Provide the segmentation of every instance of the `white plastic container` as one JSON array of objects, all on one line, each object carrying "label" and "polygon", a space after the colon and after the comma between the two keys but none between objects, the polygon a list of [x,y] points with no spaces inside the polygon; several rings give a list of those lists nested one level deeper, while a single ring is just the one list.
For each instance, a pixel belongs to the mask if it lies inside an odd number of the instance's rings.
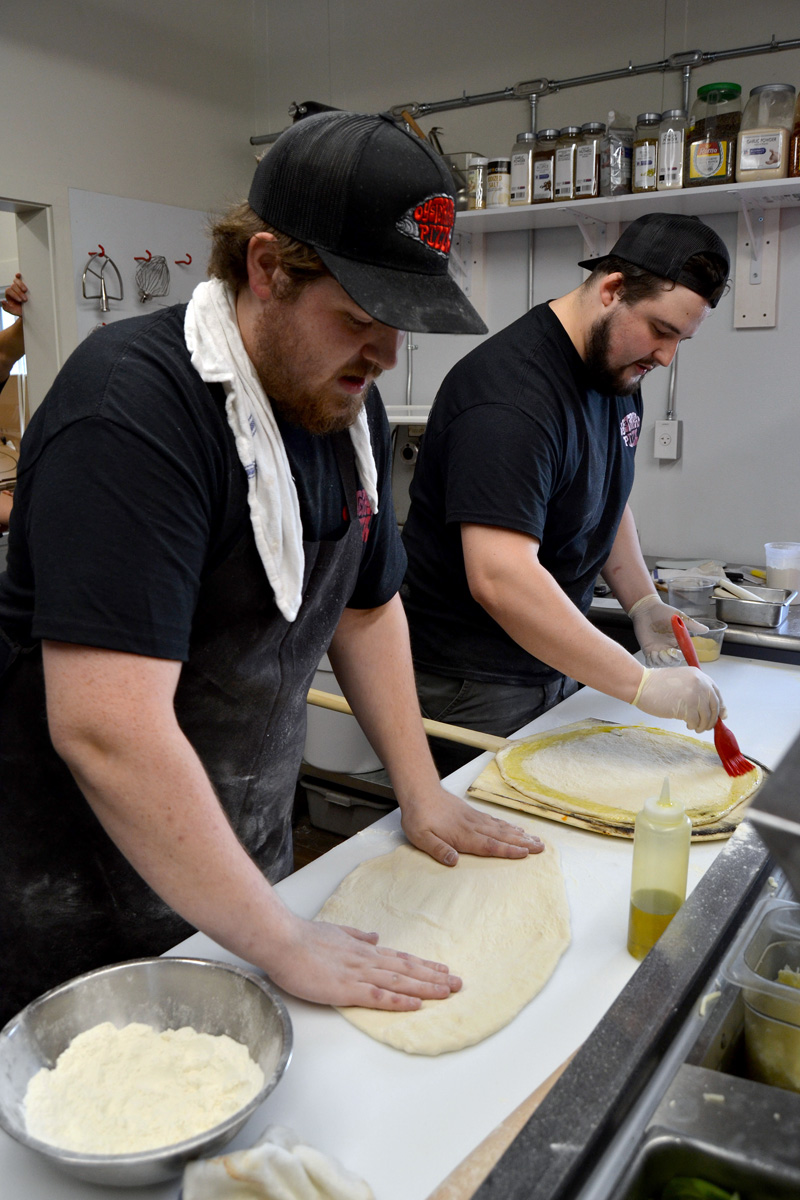
[{"label": "white plastic container", "polygon": [[797,593],[791,604],[800,603],[800,543],[794,542],[779,541],[765,544],[766,578],[767,587],[773,589],[787,589]]},{"label": "white plastic container", "polygon": [[[380,769],[382,764],[354,717],[309,704],[307,708],[307,732],[303,758],[305,762],[319,769],[355,774],[361,774]],[[342,696],[342,691],[333,672],[329,659],[325,654],[314,677],[313,688]]]}]

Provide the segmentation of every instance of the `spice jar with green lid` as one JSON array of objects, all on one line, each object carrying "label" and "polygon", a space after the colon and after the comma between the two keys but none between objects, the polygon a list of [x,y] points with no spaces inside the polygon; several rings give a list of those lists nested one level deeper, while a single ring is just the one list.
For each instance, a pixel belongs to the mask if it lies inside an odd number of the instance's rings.
[{"label": "spice jar with green lid", "polygon": [[580,134],[580,127],[575,125],[562,128],[555,155],[554,198],[560,200],[571,200],[575,198],[575,167],[576,149]]},{"label": "spice jar with green lid", "polygon": [[532,159],[532,203],[537,204],[553,201],[553,196],[556,149],[560,135],[560,130],[556,128],[547,128],[538,132],[535,150]]},{"label": "spice jar with green lid", "polygon": [[739,182],[758,181],[773,178],[782,178],[787,175],[789,151],[795,107],[795,87],[789,84],[767,84],[752,88],[742,116],[738,140],[736,178]]},{"label": "spice jar with green lid", "polygon": [[690,187],[729,183],[734,181],[735,173],[737,137],[741,120],[741,85],[729,82],[706,84],[699,88],[691,112],[687,136],[684,187]]},{"label": "spice jar with green lid", "polygon": [[659,128],[661,120],[661,112],[645,112],[638,115],[636,125],[633,146],[633,170],[632,189],[633,193],[652,192],[657,190],[657,166],[659,135]]}]

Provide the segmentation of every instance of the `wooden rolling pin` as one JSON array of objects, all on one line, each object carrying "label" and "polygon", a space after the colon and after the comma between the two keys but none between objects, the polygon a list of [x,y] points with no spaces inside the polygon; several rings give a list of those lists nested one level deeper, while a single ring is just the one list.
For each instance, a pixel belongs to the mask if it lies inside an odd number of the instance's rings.
[{"label": "wooden rolling pin", "polygon": [[[427,734],[474,747],[481,750],[489,750],[496,752],[507,745],[506,739],[498,736],[425,718],[422,719],[423,726]],[[307,695],[307,701],[312,704],[348,715],[353,715],[350,707],[344,697],[313,688],[310,688]]]}]

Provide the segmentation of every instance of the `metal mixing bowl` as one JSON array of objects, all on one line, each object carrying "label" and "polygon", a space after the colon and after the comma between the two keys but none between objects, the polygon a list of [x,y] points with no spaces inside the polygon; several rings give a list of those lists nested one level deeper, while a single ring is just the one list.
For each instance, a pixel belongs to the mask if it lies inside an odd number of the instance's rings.
[{"label": "metal mixing bowl", "polygon": [[[0,1031],[0,1125],[19,1142],[35,1150],[67,1172],[96,1184],[134,1186],[160,1182],[180,1174],[187,1161],[214,1153],[228,1143],[279,1082],[292,1054],[292,1027],[286,1007],[267,982],[254,973],[232,965],[197,959],[161,957],[122,962],[81,975],[38,997]],[[214,1035],[226,1034],[246,1046],[265,1074],[265,1083],[257,1095],[230,1118],[196,1137],[153,1151],[115,1155],[99,1155],[65,1150],[37,1140],[27,1133],[23,1105],[29,1080],[42,1067],[50,1068],[76,1035],[106,1020],[120,1027],[137,1021],[161,1030],[186,1026]]]}]

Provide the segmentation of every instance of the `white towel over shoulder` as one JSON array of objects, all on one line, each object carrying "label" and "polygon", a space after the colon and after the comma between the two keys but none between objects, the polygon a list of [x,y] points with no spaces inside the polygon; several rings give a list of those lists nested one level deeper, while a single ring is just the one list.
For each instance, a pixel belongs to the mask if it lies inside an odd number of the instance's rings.
[{"label": "white towel over shoulder", "polygon": [[[213,279],[197,285],[185,313],[184,334],[192,364],[204,381],[221,383],[225,389],[227,419],[233,433],[238,455],[248,478],[248,504],[257,548],[280,612],[289,621],[295,620],[301,604],[304,563],[302,526],[297,494],[286,451],[269,401],[243,343],[237,322],[234,293],[221,280]],[[358,474],[374,512],[378,511],[377,472],[371,445],[366,411],[363,407],[350,431],[354,447]]]}]

